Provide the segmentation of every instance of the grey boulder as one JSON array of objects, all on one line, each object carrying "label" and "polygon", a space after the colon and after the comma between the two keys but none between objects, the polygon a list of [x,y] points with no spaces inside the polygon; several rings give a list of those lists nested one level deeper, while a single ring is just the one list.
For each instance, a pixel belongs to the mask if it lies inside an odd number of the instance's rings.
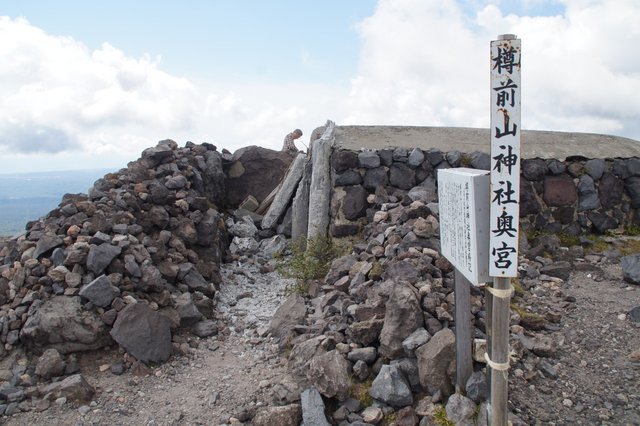
[{"label": "grey boulder", "polygon": [[623,277],[624,281],[637,285],[640,284],[640,254],[635,254],[633,255],[626,256],[621,259],[621,264],[623,273]]},{"label": "grey boulder", "polygon": [[56,296],[42,304],[34,314],[28,318],[20,332],[20,339],[26,347],[37,352],[53,347],[63,354],[73,352],[98,349],[113,344],[104,324],[96,314],[83,309],[79,297]]},{"label": "grey boulder", "polygon": [[101,275],[90,283],[82,287],[79,292],[80,296],[88,300],[95,305],[101,307],[109,307],[114,298],[120,295],[120,290],[111,284],[111,280],[106,275]]},{"label": "grey boulder", "polygon": [[119,314],[110,333],[114,340],[138,360],[144,362],[164,362],[171,356],[171,343],[170,320],[166,317],[154,311],[144,303],[135,303],[125,307]]}]

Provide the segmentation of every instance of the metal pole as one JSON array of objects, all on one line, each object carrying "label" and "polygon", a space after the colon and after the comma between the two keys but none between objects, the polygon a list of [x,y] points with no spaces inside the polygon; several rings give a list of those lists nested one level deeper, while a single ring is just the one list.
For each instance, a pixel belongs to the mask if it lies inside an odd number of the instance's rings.
[{"label": "metal pole", "polygon": [[[488,290],[492,283],[487,283],[485,287],[485,296],[486,312],[485,321],[486,343],[486,352],[489,358],[492,359],[492,353],[491,349],[492,341],[492,332],[493,322],[492,318],[493,312],[493,296]],[[492,394],[491,390],[492,370],[489,364],[486,365],[486,380],[488,387],[488,392],[490,396]],[[491,400],[487,407],[490,422],[491,419]]]},{"label": "metal pole", "polygon": [[455,268],[455,289],[454,293],[455,299],[455,324],[456,346],[456,383],[457,391],[465,390],[467,382],[473,371],[472,360],[471,308],[470,303],[470,288],[471,284],[457,268]]},{"label": "metal pole", "polygon": [[[510,297],[498,297],[492,295],[493,302],[492,311],[492,324],[491,347],[490,358],[494,365],[504,364],[508,364],[510,301]],[[507,426],[508,416],[507,404],[508,398],[508,370],[497,371],[493,370],[491,376],[491,412],[492,410],[491,423],[492,426]],[[510,278],[501,278],[495,277],[493,289],[498,290],[510,290]]]}]

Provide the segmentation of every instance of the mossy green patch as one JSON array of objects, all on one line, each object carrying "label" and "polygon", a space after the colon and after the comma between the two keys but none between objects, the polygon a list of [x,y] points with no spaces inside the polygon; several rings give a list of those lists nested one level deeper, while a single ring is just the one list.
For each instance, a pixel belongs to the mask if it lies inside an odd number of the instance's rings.
[{"label": "mossy green patch", "polygon": [[296,279],[295,285],[287,289],[289,292],[306,293],[312,281],[322,279],[327,273],[333,260],[341,255],[343,252],[334,242],[329,236],[321,236],[310,239],[302,238],[294,242],[291,247],[292,256],[285,259],[280,262],[277,267],[279,273],[285,277]]},{"label": "mossy green patch", "polygon": [[435,411],[434,414],[434,421],[436,425],[441,426],[455,426],[454,422],[448,418],[445,407],[443,406],[438,406]]}]

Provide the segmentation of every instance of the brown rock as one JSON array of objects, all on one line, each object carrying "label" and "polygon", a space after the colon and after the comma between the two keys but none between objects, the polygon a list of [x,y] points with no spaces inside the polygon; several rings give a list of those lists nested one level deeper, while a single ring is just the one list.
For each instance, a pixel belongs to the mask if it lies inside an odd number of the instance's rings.
[{"label": "brown rock", "polygon": [[228,206],[237,207],[247,196],[251,195],[261,202],[282,180],[293,158],[285,152],[277,151],[255,146],[249,146],[238,150],[233,154],[232,163],[228,172],[229,177],[226,183]]},{"label": "brown rock", "polygon": [[549,207],[556,207],[573,205],[577,199],[577,190],[572,178],[565,174],[561,175],[555,176],[547,176],[544,180],[544,193],[543,198]]}]

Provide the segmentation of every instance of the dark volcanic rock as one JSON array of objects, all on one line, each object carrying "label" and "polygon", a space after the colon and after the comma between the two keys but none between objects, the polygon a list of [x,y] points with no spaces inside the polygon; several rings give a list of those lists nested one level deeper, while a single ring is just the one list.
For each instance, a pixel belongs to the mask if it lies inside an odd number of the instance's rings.
[{"label": "dark volcanic rock", "polygon": [[338,173],[348,170],[358,168],[358,156],[356,152],[349,150],[340,150],[333,153],[331,159],[331,163],[334,170]]},{"label": "dark volcanic rock", "polygon": [[445,395],[450,395],[453,391],[453,386],[447,374],[449,365],[455,358],[455,334],[449,329],[443,329],[435,334],[430,341],[416,350],[420,379],[421,384],[431,393],[440,391]]},{"label": "dark volcanic rock", "polygon": [[364,215],[367,207],[367,192],[361,185],[357,185],[353,186],[345,187],[345,196],[343,201],[342,208],[344,215],[347,220],[354,220]]},{"label": "dark volcanic rock", "polygon": [[404,407],[413,404],[413,394],[408,384],[399,369],[397,365],[383,365],[373,382],[370,391],[370,395],[377,400],[396,408]]},{"label": "dark volcanic rock", "polygon": [[640,284],[640,255],[636,254],[622,257],[621,264],[623,272],[623,279],[628,282],[632,284]]},{"label": "dark volcanic rock", "polygon": [[415,184],[415,171],[405,164],[401,163],[396,164],[392,165],[389,171],[389,183],[393,186],[403,189],[411,189]]},{"label": "dark volcanic rock", "polygon": [[527,180],[532,181],[541,181],[547,172],[547,166],[544,160],[540,159],[528,159],[522,161],[522,174]]},{"label": "dark volcanic rock", "polygon": [[46,233],[41,236],[36,245],[36,248],[33,254],[33,259],[38,259],[42,255],[55,248],[63,245],[63,240],[58,236],[54,234]]},{"label": "dark volcanic rock", "polygon": [[20,333],[20,339],[25,346],[37,352],[53,347],[62,353],[99,349],[112,343],[104,324],[94,313],[83,310],[79,297],[57,296],[43,303],[35,313],[28,318]]},{"label": "dark volcanic rock", "polygon": [[336,176],[335,186],[340,186],[359,185],[363,180],[361,174],[353,170],[348,170]]},{"label": "dark volcanic rock", "polygon": [[365,173],[364,182],[364,186],[367,190],[372,192],[376,190],[376,188],[381,187],[388,185],[389,181],[387,170],[385,167],[379,167],[370,169]]},{"label": "dark volcanic rock", "polygon": [[167,360],[171,353],[171,341],[170,322],[168,318],[154,311],[142,302],[126,306],[119,314],[110,333],[114,340],[138,360],[144,362],[162,362]]},{"label": "dark volcanic rock", "polygon": [[103,307],[107,307],[110,305],[114,298],[120,295],[120,290],[111,284],[111,280],[105,275],[101,275],[93,281],[80,289],[79,295],[87,299],[96,306]]},{"label": "dark volcanic rock", "polygon": [[620,203],[624,192],[624,182],[613,174],[611,173],[605,173],[602,177],[599,184],[599,197],[603,207],[607,208],[611,208]]},{"label": "dark volcanic rock", "polygon": [[98,246],[91,246],[91,247],[87,256],[87,268],[96,274],[101,274],[114,258],[120,255],[122,250],[120,247],[105,243]]}]

